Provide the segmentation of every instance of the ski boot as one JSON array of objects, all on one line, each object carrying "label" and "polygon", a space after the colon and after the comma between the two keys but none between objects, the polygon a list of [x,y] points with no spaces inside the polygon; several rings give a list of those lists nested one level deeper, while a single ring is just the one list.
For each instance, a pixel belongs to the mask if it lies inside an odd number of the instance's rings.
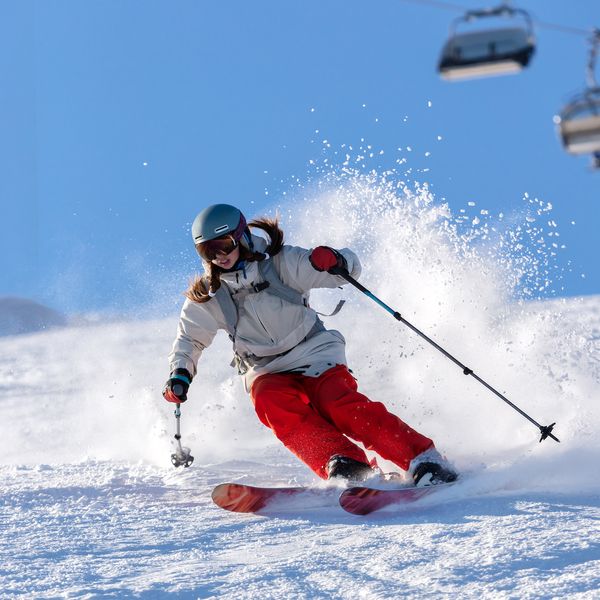
[{"label": "ski boot", "polygon": [[380,474],[379,469],[375,469],[368,464],[356,460],[342,455],[334,455],[328,461],[326,468],[328,479],[339,479],[346,480],[350,482],[363,482],[372,477]]},{"label": "ski boot", "polygon": [[409,472],[416,487],[422,487],[453,482],[458,478],[458,474],[449,462],[433,447],[414,458],[410,463]]}]

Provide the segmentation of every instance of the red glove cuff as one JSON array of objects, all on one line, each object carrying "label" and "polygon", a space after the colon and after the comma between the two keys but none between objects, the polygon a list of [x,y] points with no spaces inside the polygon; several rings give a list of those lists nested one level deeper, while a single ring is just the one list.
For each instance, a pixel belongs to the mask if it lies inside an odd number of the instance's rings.
[{"label": "red glove cuff", "polygon": [[167,389],[163,392],[163,396],[168,402],[178,403],[178,404],[182,402],[182,399],[176,396],[172,391],[172,390]]}]

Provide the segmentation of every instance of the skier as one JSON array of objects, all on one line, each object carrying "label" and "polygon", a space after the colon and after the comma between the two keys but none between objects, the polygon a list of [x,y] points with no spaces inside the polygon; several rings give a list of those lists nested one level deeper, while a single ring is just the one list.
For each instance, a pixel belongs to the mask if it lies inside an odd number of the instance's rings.
[{"label": "skier", "polygon": [[[378,402],[373,402],[357,391],[357,382],[347,367],[344,336],[336,330],[327,330],[307,301],[312,288],[335,288],[345,283],[343,277],[327,272],[335,268],[344,268],[356,279],[362,267],[352,250],[319,246],[311,250],[284,244],[284,235],[276,220],[264,218],[247,223],[240,210],[228,204],[215,204],[204,209],[193,222],[192,233],[196,249],[203,261],[205,274],[193,280],[185,295],[176,338],[169,358],[171,374],[162,393],[167,402],[184,403],[200,356],[220,329],[227,331],[233,343],[235,365],[250,394],[258,417],[285,446],[323,479],[340,478],[353,481],[363,481],[381,472],[354,440],[408,472],[415,485],[422,486],[454,481],[458,474],[436,449],[431,439],[417,432]],[[261,229],[269,239],[254,234],[249,227]]]}]

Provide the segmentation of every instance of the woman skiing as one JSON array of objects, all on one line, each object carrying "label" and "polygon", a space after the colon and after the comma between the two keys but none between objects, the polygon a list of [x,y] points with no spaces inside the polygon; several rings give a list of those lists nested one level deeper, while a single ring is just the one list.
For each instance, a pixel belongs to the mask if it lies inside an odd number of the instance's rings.
[{"label": "woman skiing", "polygon": [[[309,250],[283,244],[283,234],[276,221],[264,218],[247,223],[240,210],[227,204],[215,204],[203,210],[193,222],[192,234],[196,248],[204,263],[205,275],[195,279],[187,291],[172,352],[169,357],[171,373],[163,392],[165,399],[175,403],[185,402],[200,356],[220,329],[227,331],[233,343],[234,361],[251,396],[258,417],[285,446],[322,478],[340,478],[359,481],[379,473],[355,441],[406,471],[418,486],[454,481],[458,475],[435,448],[432,440],[420,434],[387,410],[382,403],[372,401],[357,391],[357,384],[346,363],[344,338],[340,332],[327,329],[308,303],[309,291],[314,288],[334,288],[344,284],[345,279],[328,271],[344,268],[356,279],[362,270],[357,256],[348,249],[336,250],[323,245]],[[260,229],[268,235],[268,240],[253,234],[249,227]]]}]

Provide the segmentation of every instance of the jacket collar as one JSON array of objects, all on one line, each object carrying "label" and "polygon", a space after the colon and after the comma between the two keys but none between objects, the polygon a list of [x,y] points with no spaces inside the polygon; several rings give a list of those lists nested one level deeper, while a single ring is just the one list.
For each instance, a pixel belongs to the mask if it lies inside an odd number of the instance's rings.
[{"label": "jacket collar", "polygon": [[[257,281],[259,273],[257,262],[244,262],[238,263],[238,267],[234,270],[222,273],[220,278],[223,282],[227,283],[230,288],[237,289],[248,287]],[[252,235],[252,241],[256,252],[265,252],[267,245],[267,241],[260,236]]]}]

